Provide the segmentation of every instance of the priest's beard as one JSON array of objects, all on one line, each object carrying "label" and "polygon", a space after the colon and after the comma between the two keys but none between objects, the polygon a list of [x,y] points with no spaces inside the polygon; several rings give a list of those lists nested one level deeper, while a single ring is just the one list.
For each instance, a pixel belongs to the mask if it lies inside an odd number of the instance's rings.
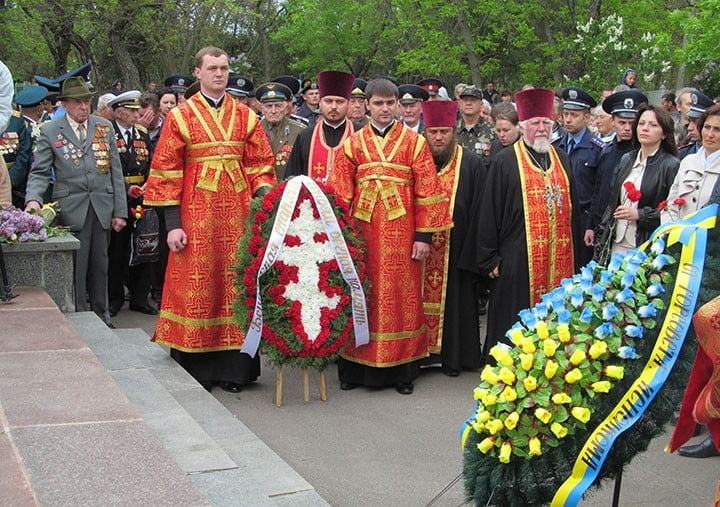
[{"label": "priest's beard", "polygon": [[549,139],[542,137],[538,138],[536,137],[533,143],[529,143],[527,139],[524,139],[525,143],[535,151],[538,153],[548,153],[551,145]]},{"label": "priest's beard", "polygon": [[428,144],[434,161],[438,171],[444,167],[454,154],[455,147],[455,143],[451,143],[446,146],[441,148]]}]

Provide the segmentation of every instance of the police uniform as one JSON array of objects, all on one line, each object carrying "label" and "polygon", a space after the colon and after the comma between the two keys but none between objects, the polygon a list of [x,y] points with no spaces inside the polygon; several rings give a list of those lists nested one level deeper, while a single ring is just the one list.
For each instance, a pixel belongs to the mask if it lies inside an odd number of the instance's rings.
[{"label": "police uniform", "polygon": [[[714,105],[713,100],[709,97],[698,91],[690,93],[691,106],[686,115],[690,121],[697,121],[705,112],[708,108]],[[678,147],[678,158],[681,160],[687,156],[698,152],[702,145],[702,141],[700,139],[696,141],[688,143]]]},{"label": "police uniform", "polygon": [[254,83],[250,78],[234,74],[229,77],[227,86],[226,87],[226,92],[232,96],[240,99],[242,103],[246,103],[246,99],[254,94]]},{"label": "police uniform", "polygon": [[164,86],[170,88],[177,93],[184,96],[185,92],[190,85],[194,81],[192,77],[185,75],[174,75],[166,78],[164,82]]},{"label": "police uniform", "polygon": [[[317,120],[320,115],[319,109],[312,110],[308,104],[305,101],[297,111],[297,115],[307,119],[309,126],[314,126]],[[318,83],[312,82],[306,86],[301,90],[301,94],[305,94],[309,90],[318,90]]]},{"label": "police uniform", "polygon": [[[606,145],[587,128],[573,138],[569,132],[554,142],[553,146],[566,152],[569,156],[576,184],[577,192],[581,215],[581,223],[585,223],[587,219],[586,215],[591,206],[597,175],[597,171],[600,155]],[[563,110],[588,112],[598,104],[586,91],[576,87],[568,87],[563,92]],[[579,260],[582,266],[591,260],[594,252],[592,247],[586,247],[583,240],[584,230],[577,232],[578,236],[576,243],[579,247]],[[578,142],[577,136],[582,136]]]},{"label": "police uniform", "polygon": [[[278,124],[271,124],[265,117],[259,122],[268,137],[274,156],[274,167],[278,181],[282,181],[286,176],[287,163],[297,137],[306,127],[302,124],[295,122],[284,115]],[[291,99],[293,93],[286,85],[271,82],[260,86],[255,93],[256,99],[262,103],[280,102],[285,103]]]},{"label": "police uniform", "polygon": [[[421,103],[429,99],[429,92],[420,86],[411,84],[405,84],[398,87],[399,97],[399,103],[402,104]],[[406,124],[404,119],[400,121],[403,125],[419,134],[424,133],[425,125],[422,118],[422,114],[420,114],[419,123],[414,127],[410,127]]]},{"label": "police uniform", "polygon": [[[436,78],[426,78],[414,83],[418,86],[426,90],[429,96],[429,100],[434,99],[438,96],[440,88],[442,88],[444,85],[442,81]],[[479,97],[482,98],[482,96]]]},{"label": "police uniform", "polygon": [[[156,310],[147,303],[155,263],[144,263],[129,267],[131,242],[135,222],[134,211],[135,207],[142,204],[142,197],[127,197],[127,206],[130,211],[127,226],[119,232],[112,230],[108,254],[109,259],[108,274],[109,313],[113,316],[120,310],[124,302],[124,282],[128,286],[130,293],[130,309],[151,315],[158,314]],[[146,128],[136,124],[125,130],[115,120],[113,123],[118,151],[122,167],[126,192],[132,186],[142,187],[146,182],[152,156],[150,139]],[[122,93],[107,104],[114,109],[122,107],[129,109],[140,109],[140,91],[134,90]]]},{"label": "police uniform", "polygon": [[[461,117],[457,124],[457,135],[458,143],[462,145],[465,149],[469,150],[484,158],[489,156],[493,141],[497,138],[495,129],[481,117],[479,117],[477,123],[470,128],[466,127],[464,117]],[[482,91],[474,85],[463,87],[460,93],[460,97],[469,96],[482,100]]]}]

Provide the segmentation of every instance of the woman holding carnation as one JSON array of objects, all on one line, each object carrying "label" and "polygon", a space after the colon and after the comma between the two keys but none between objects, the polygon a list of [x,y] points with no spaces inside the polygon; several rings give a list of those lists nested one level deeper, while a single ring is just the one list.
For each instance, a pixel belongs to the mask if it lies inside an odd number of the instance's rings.
[{"label": "woman holding carnation", "polygon": [[623,156],[613,176],[609,203],[601,222],[602,238],[596,250],[596,256],[601,262],[616,252],[624,253],[642,244],[660,224],[660,211],[657,204],[666,199],[678,169],[679,163],[675,141],[673,120],[665,110],[643,103],[639,108],[633,124],[632,141],[635,149]]},{"label": "woman holding carnation", "polygon": [[678,220],[706,205],[709,199],[713,188],[720,175],[720,105],[714,105],[706,110],[698,121],[697,126],[701,136],[702,145],[698,152],[689,155],[682,160],[678,173],[671,188],[666,202],[661,205],[661,219],[663,223]]}]

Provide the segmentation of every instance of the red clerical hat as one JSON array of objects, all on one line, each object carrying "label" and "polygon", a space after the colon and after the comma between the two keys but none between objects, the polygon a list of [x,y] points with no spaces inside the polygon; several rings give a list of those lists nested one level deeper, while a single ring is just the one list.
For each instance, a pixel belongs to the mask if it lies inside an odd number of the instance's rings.
[{"label": "red clerical hat", "polygon": [[456,101],[446,101],[428,101],[422,102],[423,120],[425,124],[426,128],[453,127],[457,124],[457,116],[458,106]]},{"label": "red clerical hat", "polygon": [[517,108],[519,121],[523,121],[537,117],[542,117],[552,119],[553,115],[554,101],[555,96],[553,90],[538,88],[534,88],[515,93],[515,101]]},{"label": "red clerical hat", "polygon": [[318,74],[318,85],[320,97],[331,96],[337,96],[350,99],[355,79],[354,75],[340,71],[323,71]]}]

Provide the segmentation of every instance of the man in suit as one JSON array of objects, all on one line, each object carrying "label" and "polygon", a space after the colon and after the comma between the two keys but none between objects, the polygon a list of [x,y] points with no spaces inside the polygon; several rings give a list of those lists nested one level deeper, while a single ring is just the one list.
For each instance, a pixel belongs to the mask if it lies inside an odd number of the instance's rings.
[{"label": "man in suit", "polygon": [[42,126],[33,164],[26,189],[26,210],[40,210],[42,195],[49,185],[52,167],[56,178],[52,199],[60,203],[59,224],[69,227],[80,242],[80,248],[76,254],[74,282],[76,311],[87,311],[86,290],[89,294],[91,309],[103,319],[109,327],[113,328],[108,309],[107,280],[109,229],[119,231],[126,225],[127,209],[122,171],[113,126],[104,119],[90,114],[90,105],[93,94],[82,77],[70,77],[63,82],[60,96],[67,114]]}]

